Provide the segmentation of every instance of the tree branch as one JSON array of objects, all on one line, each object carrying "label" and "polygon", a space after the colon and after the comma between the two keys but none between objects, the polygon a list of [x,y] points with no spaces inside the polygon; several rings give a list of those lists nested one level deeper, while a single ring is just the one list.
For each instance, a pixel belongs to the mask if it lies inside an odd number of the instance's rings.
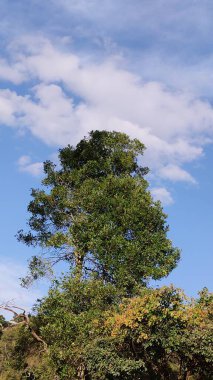
[{"label": "tree branch", "polygon": [[[13,325],[25,325],[30,332],[33,337],[40,343],[42,343],[45,351],[47,351],[47,344],[35,331],[31,326],[30,324],[30,320],[28,315],[24,309],[15,305],[11,305],[8,303],[4,304],[2,304],[0,305],[0,309],[11,312],[13,315],[14,321],[12,321],[8,322],[11,323]],[[17,309],[22,311],[22,313],[18,313],[13,309]],[[17,321],[17,322],[14,320],[19,320],[17,319],[22,319],[21,321]]]}]

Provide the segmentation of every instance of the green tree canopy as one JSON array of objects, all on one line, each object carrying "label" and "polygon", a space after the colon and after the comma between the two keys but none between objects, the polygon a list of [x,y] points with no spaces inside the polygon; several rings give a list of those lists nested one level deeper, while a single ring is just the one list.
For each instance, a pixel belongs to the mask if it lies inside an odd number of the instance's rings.
[{"label": "green tree canopy", "polygon": [[30,266],[30,276],[26,281],[44,274],[49,263],[53,264],[61,260],[67,261],[79,277],[96,277],[130,290],[136,284],[146,283],[150,279],[158,279],[169,274],[176,265],[179,258],[179,250],[173,247],[172,242],[167,238],[168,226],[160,202],[154,202],[148,189],[148,183],[143,177],[149,170],[140,165],[145,146],[136,139],[132,140],[125,134],[116,132],[98,131],[92,131],[87,138],[82,139],[75,148],[69,145],[59,151],[60,168],[49,161],[44,163],[45,178],[42,182],[43,189],[32,189],[32,200],[27,208],[31,215],[29,221],[30,232],[26,233],[19,231],[18,238],[26,244],[40,247],[44,253],[49,253],[45,262],[39,257],[33,257]]}]

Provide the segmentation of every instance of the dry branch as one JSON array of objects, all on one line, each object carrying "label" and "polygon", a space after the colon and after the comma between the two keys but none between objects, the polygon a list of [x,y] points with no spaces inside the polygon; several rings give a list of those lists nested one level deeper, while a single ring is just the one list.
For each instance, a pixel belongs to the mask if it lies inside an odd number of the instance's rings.
[{"label": "dry branch", "polygon": [[[47,351],[47,344],[35,331],[31,326],[30,324],[30,320],[28,315],[24,309],[15,305],[11,305],[10,303],[6,303],[4,304],[0,304],[0,309],[11,312],[13,315],[13,320],[8,322],[12,325],[25,325],[30,332],[33,337],[40,343],[42,343],[45,351]],[[19,310],[22,312],[20,313],[19,313],[15,310]]]}]

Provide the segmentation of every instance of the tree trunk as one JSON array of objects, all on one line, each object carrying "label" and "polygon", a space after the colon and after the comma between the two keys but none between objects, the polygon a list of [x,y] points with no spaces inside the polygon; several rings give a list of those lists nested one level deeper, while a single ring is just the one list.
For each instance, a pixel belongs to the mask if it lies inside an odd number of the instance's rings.
[{"label": "tree trunk", "polygon": [[78,368],[77,372],[78,380],[85,380],[85,368],[84,364],[80,364],[80,366]]},{"label": "tree trunk", "polygon": [[76,251],[74,254],[75,258],[76,275],[76,279],[77,278],[81,279],[83,270],[83,258],[81,254]]}]

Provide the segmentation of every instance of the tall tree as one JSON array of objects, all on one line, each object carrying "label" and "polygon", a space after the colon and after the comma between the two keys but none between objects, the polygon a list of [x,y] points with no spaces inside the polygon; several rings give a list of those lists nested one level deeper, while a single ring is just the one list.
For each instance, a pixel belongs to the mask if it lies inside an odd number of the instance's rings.
[{"label": "tall tree", "polygon": [[69,262],[72,269],[78,278],[95,276],[125,289],[133,289],[135,284],[145,283],[150,279],[158,279],[167,275],[175,267],[179,257],[179,250],[173,247],[172,243],[167,237],[168,227],[166,223],[166,217],[159,202],[154,202],[148,189],[148,183],[143,177],[149,171],[140,164],[144,150],[144,145],[136,139],[132,140],[125,134],[116,132],[98,131],[92,131],[87,138],[82,139],[76,147],[69,146],[59,151],[60,169],[49,160],[44,163],[45,178],[42,182],[43,189],[32,189],[32,200],[27,208],[31,215],[29,221],[30,230],[27,234],[19,230],[18,239],[29,245],[38,246],[42,248],[43,253],[48,253],[46,261],[35,255],[30,263],[30,275],[27,282],[44,274],[47,267],[61,260]]}]

